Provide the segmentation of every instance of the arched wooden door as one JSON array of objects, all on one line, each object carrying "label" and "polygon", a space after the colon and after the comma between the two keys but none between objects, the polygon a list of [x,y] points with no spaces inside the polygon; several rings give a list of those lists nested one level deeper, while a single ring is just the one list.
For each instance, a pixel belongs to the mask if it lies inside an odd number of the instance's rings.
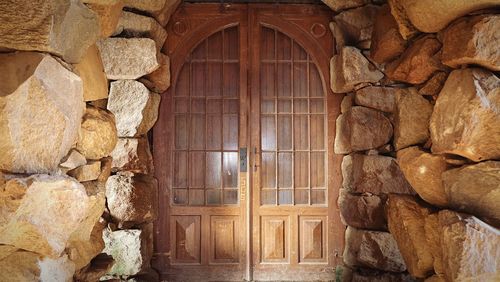
[{"label": "arched wooden door", "polygon": [[171,58],[172,88],[163,96],[159,120],[154,129],[155,172],[160,184],[159,218],[156,225],[155,244],[155,267],[161,270],[162,278],[170,281],[313,280],[333,280],[343,242],[343,230],[335,202],[340,184],[340,160],[333,155],[334,121],[339,112],[339,99],[330,93],[328,61],[332,54],[333,39],[327,29],[331,15],[326,7],[307,5],[245,5],[183,4],[173,16],[168,27],[169,37],[165,47]]}]

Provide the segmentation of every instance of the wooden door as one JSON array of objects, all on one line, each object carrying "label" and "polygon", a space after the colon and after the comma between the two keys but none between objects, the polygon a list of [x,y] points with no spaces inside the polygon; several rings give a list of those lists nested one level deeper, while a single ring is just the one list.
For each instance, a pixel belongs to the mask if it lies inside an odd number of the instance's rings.
[{"label": "wooden door", "polygon": [[154,266],[161,271],[162,278],[171,281],[298,280],[333,280],[338,254],[342,247],[343,233],[335,201],[340,183],[340,160],[333,156],[334,121],[339,112],[340,100],[331,94],[328,85],[328,61],[332,53],[332,38],[326,27],[331,17],[328,9],[310,5],[246,5],[182,4],[173,16],[167,28],[169,37],[164,48],[171,58],[172,87],[163,95],[159,120],[154,129],[155,172],[160,184],[159,218],[156,224]]}]

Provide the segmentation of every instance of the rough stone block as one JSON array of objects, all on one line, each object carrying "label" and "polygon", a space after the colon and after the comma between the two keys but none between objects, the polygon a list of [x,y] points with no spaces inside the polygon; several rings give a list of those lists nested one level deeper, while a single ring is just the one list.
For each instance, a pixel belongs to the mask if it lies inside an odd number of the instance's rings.
[{"label": "rough stone block", "polygon": [[380,64],[387,63],[402,54],[406,47],[406,41],[404,40],[399,32],[398,26],[394,18],[391,13],[388,5],[385,5],[376,12],[371,39],[370,57],[376,62]]},{"label": "rough stone block", "polygon": [[85,101],[92,101],[102,99],[106,99],[108,96],[108,82],[104,70],[100,54],[98,49],[96,45],[92,45],[88,50],[86,54],[81,61],[77,64],[75,64],[75,71],[80,77],[82,81],[83,85],[83,96]]},{"label": "rough stone block", "polygon": [[385,199],[382,198],[376,195],[355,195],[348,192],[344,189],[341,189],[338,201],[341,217],[344,224],[360,229],[381,230],[387,230],[387,225],[384,212]]},{"label": "rough stone block", "polygon": [[118,0],[114,1],[108,1],[108,3],[89,3],[88,5],[98,16],[100,27],[100,37],[105,38],[111,36],[115,30],[119,21],[124,5],[122,0]]},{"label": "rough stone block", "polygon": [[334,21],[336,22],[337,26],[343,33],[346,45],[355,46],[367,41],[368,49],[371,39],[373,24],[373,20],[377,11],[378,11],[379,7],[374,5],[366,5],[361,7],[345,11],[339,14],[334,17]]},{"label": "rough stone block", "polygon": [[121,16],[117,25],[113,33],[115,35],[119,35],[123,37],[134,37],[149,38],[155,41],[156,50],[159,52],[162,48],[167,36],[165,29],[153,18],[133,13],[132,12],[122,11]]},{"label": "rough stone block", "polygon": [[152,174],[154,169],[152,156],[147,138],[143,137],[144,138],[119,138],[117,145],[111,154],[113,159],[112,164],[112,171],[130,171],[135,173]]},{"label": "rough stone block", "polygon": [[84,155],[88,159],[97,160],[110,155],[117,142],[117,132],[114,115],[105,110],[97,108],[88,105],[83,118],[79,134],[79,138],[76,149]]},{"label": "rough stone block", "polygon": [[402,91],[406,91],[406,89],[387,87],[370,86],[357,90],[354,95],[354,100],[356,105],[368,107],[377,110],[389,113],[391,113],[395,110],[396,100],[396,93]]},{"label": "rough stone block", "polygon": [[99,161],[91,161],[86,164],[78,167],[72,170],[68,171],[68,175],[75,178],[76,179],[80,182],[84,182],[89,181],[96,180],[99,176],[101,172],[101,162]]},{"label": "rough stone block", "polygon": [[329,6],[333,11],[338,12],[348,9],[359,7],[369,3],[369,0],[322,0],[325,4]]},{"label": "rough stone block", "polygon": [[141,82],[152,91],[160,94],[166,91],[170,86],[171,81],[170,70],[170,58],[162,53],[158,54],[160,64],[159,68],[153,72],[143,77],[139,81]]}]

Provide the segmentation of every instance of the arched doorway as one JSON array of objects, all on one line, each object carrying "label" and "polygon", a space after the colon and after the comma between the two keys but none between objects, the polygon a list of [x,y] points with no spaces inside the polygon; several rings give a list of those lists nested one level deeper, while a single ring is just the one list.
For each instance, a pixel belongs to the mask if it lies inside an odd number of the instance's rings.
[{"label": "arched doorway", "polygon": [[332,280],[335,276],[334,270],[343,242],[343,232],[335,202],[340,184],[340,160],[333,155],[334,121],[339,112],[339,98],[330,95],[328,61],[332,54],[333,39],[327,29],[331,15],[327,7],[307,5],[240,5],[184,4],[173,16],[168,28],[169,36],[166,47],[172,59],[172,86],[162,101],[159,120],[154,130],[155,173],[160,183],[159,219],[156,228],[156,265],[168,281],[224,280]]}]

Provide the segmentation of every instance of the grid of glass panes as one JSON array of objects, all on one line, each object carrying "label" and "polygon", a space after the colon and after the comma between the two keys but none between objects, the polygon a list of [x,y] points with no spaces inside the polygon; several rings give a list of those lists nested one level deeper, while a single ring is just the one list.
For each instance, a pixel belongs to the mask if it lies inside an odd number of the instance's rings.
[{"label": "grid of glass panes", "polygon": [[172,202],[176,205],[205,206],[232,205],[238,204],[238,173],[239,100],[239,64],[238,27],[231,27],[214,34],[199,44],[191,54],[180,72],[174,93],[174,125],[175,131],[173,157],[174,162],[172,182]]},{"label": "grid of glass panes", "polygon": [[262,46],[260,54],[261,142],[261,192],[260,196],[262,205],[325,205],[327,197],[326,172],[326,101],[319,72],[309,56],[299,44],[279,31],[263,27],[261,35]]}]

